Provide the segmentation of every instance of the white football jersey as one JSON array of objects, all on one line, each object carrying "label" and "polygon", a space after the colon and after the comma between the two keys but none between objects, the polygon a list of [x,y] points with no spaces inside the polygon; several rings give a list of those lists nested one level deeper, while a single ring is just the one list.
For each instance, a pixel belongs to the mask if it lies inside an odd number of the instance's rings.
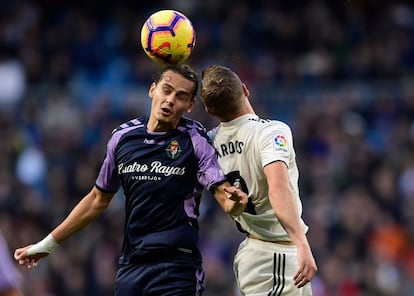
[{"label": "white football jersey", "polygon": [[[238,217],[234,218],[245,231],[264,240],[273,241],[290,241],[289,237],[277,218],[268,198],[268,186],[263,169],[266,165],[276,161],[282,161],[287,165],[291,189],[296,200],[299,216],[303,212],[298,187],[298,179],[299,175],[296,162],[291,129],[287,124],[279,121],[262,119],[253,114],[247,114],[229,122],[224,122],[209,132],[209,136],[217,151],[219,164],[230,181],[236,186],[240,185],[242,190],[248,193],[249,201],[247,209]],[[305,233],[308,228],[301,219]]]}]

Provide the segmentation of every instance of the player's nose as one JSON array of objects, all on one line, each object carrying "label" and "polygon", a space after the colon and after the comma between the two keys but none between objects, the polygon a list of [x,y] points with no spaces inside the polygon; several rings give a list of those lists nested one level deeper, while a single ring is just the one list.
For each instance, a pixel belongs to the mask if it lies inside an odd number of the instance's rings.
[{"label": "player's nose", "polygon": [[169,106],[173,106],[174,104],[174,100],[175,102],[174,96],[167,96],[166,101],[166,102]]}]

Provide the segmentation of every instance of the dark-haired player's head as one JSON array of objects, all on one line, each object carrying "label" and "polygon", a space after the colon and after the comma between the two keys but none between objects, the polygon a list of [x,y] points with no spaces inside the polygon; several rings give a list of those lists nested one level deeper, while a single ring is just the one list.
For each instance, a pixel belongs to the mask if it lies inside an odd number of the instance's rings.
[{"label": "dark-haired player's head", "polygon": [[178,126],[181,118],[185,112],[190,112],[194,106],[198,88],[198,77],[195,71],[190,66],[183,64],[170,64],[162,68],[153,78],[153,82],[149,90],[149,96],[152,100],[151,107],[151,112],[148,124],[148,128],[153,131],[164,131],[174,129]]},{"label": "dark-haired player's head", "polygon": [[185,64],[167,64],[159,70],[153,77],[153,82],[157,83],[162,79],[164,74],[169,70],[181,75],[182,76],[188,80],[194,82],[194,87],[193,96],[194,100],[196,96],[197,95],[199,83],[199,79],[197,74],[189,65]]}]

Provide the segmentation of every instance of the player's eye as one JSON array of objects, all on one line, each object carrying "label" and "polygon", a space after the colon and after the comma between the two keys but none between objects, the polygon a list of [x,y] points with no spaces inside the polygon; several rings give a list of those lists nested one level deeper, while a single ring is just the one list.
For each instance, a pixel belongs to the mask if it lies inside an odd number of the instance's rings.
[{"label": "player's eye", "polygon": [[176,98],[181,101],[185,101],[189,100],[189,95],[190,94],[186,93],[179,92],[178,94],[177,92]]},{"label": "player's eye", "polygon": [[172,91],[173,90],[169,87],[166,86],[162,88],[162,90],[164,93],[165,94],[170,94]]}]

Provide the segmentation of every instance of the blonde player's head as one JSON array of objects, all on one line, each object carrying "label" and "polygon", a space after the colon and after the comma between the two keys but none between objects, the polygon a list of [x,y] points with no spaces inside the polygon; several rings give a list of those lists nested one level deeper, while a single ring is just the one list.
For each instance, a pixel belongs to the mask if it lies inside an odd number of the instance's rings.
[{"label": "blonde player's head", "polygon": [[222,66],[214,65],[209,67],[202,72],[201,98],[205,106],[207,112],[222,121],[227,121],[232,119],[242,111],[246,103],[249,93],[245,84],[240,79],[238,75],[228,68]]}]

